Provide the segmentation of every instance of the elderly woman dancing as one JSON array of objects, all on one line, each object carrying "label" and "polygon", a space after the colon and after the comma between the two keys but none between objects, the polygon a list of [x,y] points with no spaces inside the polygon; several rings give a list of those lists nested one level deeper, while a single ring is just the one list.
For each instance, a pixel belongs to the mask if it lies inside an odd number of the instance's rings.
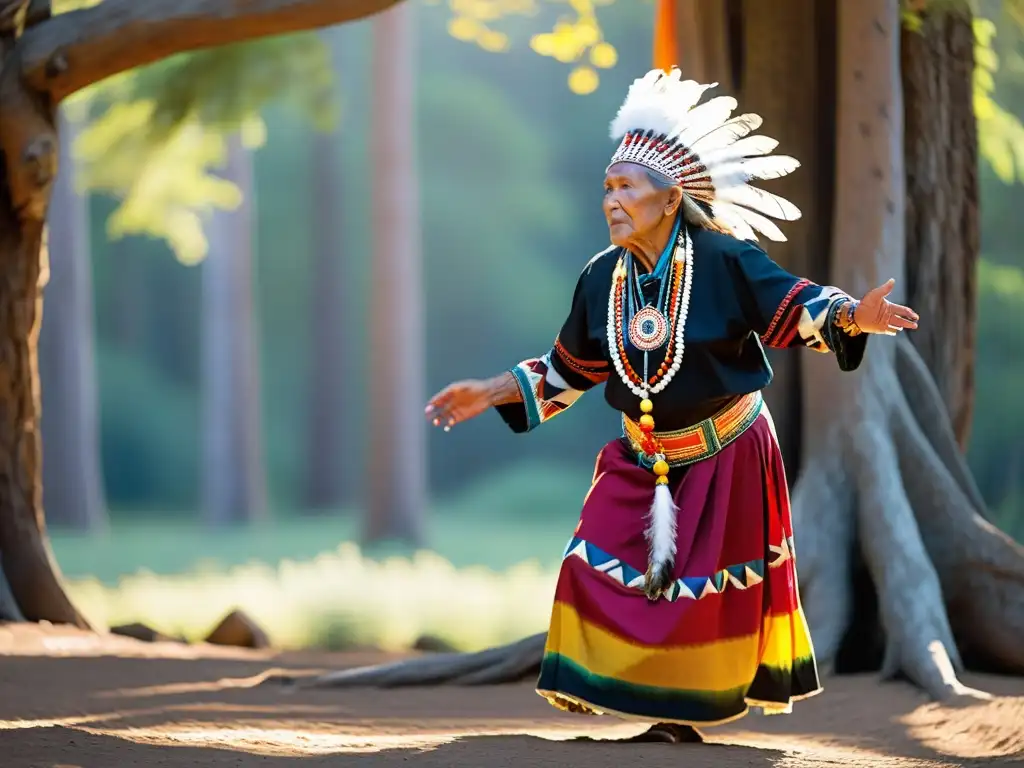
[{"label": "elderly woman dancing", "polygon": [[579,521],[560,570],[537,692],[557,707],[580,713],[610,714],[654,723],[641,739],[674,742],[700,740],[694,726],[722,724],[745,715],[752,705],[771,713],[791,711],[792,702],[821,691],[812,644],[798,594],[788,489],[774,428],[760,391],[773,379],[763,348],[806,347],[834,355],[842,371],[855,370],[863,358],[867,334],[892,334],[917,327],[915,311],[888,301],[892,280],[856,301],[848,293],[789,274],[754,243],[756,231],[773,240],[786,239],[769,217],[792,221],[801,215],[793,203],[749,185],[748,180],[782,177],[799,167],[793,158],[771,155],[778,142],[755,132],[762,120],[755,114],[732,115],[736,101],[723,95],[698,104],[709,86],[685,80],[675,68],[669,75],[657,69],[634,82],[612,126],[612,137],[620,141],[605,174],[604,208],[612,246],[590,259],[579,277],[566,319],[549,351],[491,379],[455,382],[431,399],[426,412],[434,424],[448,429],[494,407],[512,430],[526,433],[562,412],[588,390],[603,383],[606,401],[621,414],[621,435],[602,448]]}]

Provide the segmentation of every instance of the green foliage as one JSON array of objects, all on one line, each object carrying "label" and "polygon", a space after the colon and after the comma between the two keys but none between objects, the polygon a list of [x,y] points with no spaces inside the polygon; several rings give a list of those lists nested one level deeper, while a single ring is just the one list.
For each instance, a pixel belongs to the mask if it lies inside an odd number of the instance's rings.
[{"label": "green foliage", "polygon": [[979,154],[991,167],[1000,180],[1007,184],[1024,179],[1024,125],[1018,117],[1000,106],[996,101],[996,77],[1000,64],[1000,57],[993,43],[997,33],[996,25],[991,19],[977,18],[974,23],[976,42],[975,56],[976,62],[974,77],[974,109],[978,127]]},{"label": "green foliage", "polygon": [[99,5],[103,0],[51,0],[51,9],[53,14],[60,14],[79,9]]},{"label": "green foliage", "polygon": [[[568,76],[568,86],[572,92],[582,95],[593,93],[601,81],[597,70],[614,68],[619,56],[617,49],[606,39],[597,15],[597,7],[614,5],[615,0],[547,0],[546,4],[538,0],[447,0],[451,13],[447,28],[450,35],[459,40],[477,45],[482,49],[493,52],[505,52],[511,48],[510,35],[496,28],[496,23],[508,16],[537,16],[545,5],[549,7],[568,6],[575,16],[559,16],[550,32],[534,33],[530,39],[530,46],[538,55],[550,57],[564,64],[576,64]],[[650,3],[646,3],[643,12],[651,13]],[[440,0],[427,0],[431,4],[438,4]]]},{"label": "green foliage", "polygon": [[[1024,61],[1018,49],[1024,24],[1024,0],[901,0],[901,13],[904,26],[914,32],[920,32],[926,15],[956,12],[972,13],[975,37],[974,103],[974,110],[978,128],[979,154],[1004,184],[1011,184],[1024,179],[1024,125],[1014,112],[1003,107],[997,84],[1000,67],[1004,58],[1009,62],[1011,73],[1024,80]],[[1014,22],[999,37],[995,20],[1004,17]]]},{"label": "green foliage", "polygon": [[320,128],[329,128],[334,119],[333,83],[328,50],[316,33],[301,33],[185,54],[109,79],[81,93],[69,106],[71,119],[89,118],[74,147],[81,187],[114,196],[122,202],[108,222],[108,234],[114,239],[135,233],[165,239],[182,262],[193,263],[204,255],[207,247],[201,219],[210,208],[232,209],[240,203],[240,193],[233,183],[218,177],[215,170],[225,161],[225,136],[238,131],[250,147],[263,145],[266,130],[259,112],[270,103],[281,102],[298,108]]},{"label": "green foliage", "polygon": [[[618,60],[618,51],[605,37],[597,16],[597,7],[612,5],[616,0],[548,0],[552,5],[568,5],[574,13],[574,17],[559,16],[551,31],[536,33],[531,36],[530,47],[541,56],[550,57],[562,63],[575,65],[568,76],[568,86],[572,92],[582,95],[593,93],[601,83],[598,70],[613,68]],[[453,15],[448,25],[449,34],[462,41],[474,43],[486,51],[504,51],[510,47],[508,35],[493,28],[493,22],[505,15],[534,16],[541,10],[541,3],[531,0],[448,0]]]}]

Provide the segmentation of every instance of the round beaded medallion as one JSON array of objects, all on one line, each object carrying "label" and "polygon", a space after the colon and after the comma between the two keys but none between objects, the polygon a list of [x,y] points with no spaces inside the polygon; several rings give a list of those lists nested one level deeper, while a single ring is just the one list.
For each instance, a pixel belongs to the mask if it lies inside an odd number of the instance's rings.
[{"label": "round beaded medallion", "polygon": [[667,341],[669,332],[668,323],[664,315],[652,306],[648,306],[639,310],[632,318],[629,327],[629,338],[632,345],[639,351],[648,352],[658,349]]}]

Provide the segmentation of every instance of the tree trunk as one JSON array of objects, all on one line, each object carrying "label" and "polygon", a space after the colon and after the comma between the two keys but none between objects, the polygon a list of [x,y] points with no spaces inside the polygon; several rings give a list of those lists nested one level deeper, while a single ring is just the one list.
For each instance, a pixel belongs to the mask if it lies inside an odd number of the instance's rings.
[{"label": "tree trunk", "polygon": [[88,206],[88,198],[75,191],[71,148],[75,137],[74,125],[59,117],[60,161],[65,170],[55,183],[48,219],[47,249],[49,258],[49,278],[45,290],[48,310],[40,333],[39,352],[40,378],[45,386],[42,397],[43,469],[44,500],[51,524],[84,531],[96,531],[107,527],[107,513],[100,459],[99,401],[95,354],[95,328]]},{"label": "tree trunk", "polygon": [[317,131],[311,144],[313,185],[312,218],[313,239],[312,304],[310,314],[311,364],[311,395],[309,399],[306,506],[312,510],[337,511],[344,503],[348,492],[345,453],[346,436],[344,407],[346,402],[345,303],[343,264],[345,257],[340,219],[343,215],[338,172],[337,135]]},{"label": "tree trunk", "polygon": [[266,483],[263,454],[258,353],[257,314],[254,295],[253,201],[252,157],[236,135],[228,138],[228,155],[224,175],[238,186],[243,194],[240,206],[232,211],[216,211],[209,225],[210,251],[203,265],[202,297],[203,415],[202,426],[203,456],[202,503],[206,521],[216,526],[250,522],[267,516]]},{"label": "tree trunk", "polygon": [[[861,371],[843,376],[830,356],[801,353],[800,399],[784,401],[783,410],[802,407],[800,474],[792,495],[802,599],[821,666],[827,672],[852,634],[869,645],[877,632],[883,676],[903,673],[937,699],[979,696],[956,679],[962,651],[975,663],[1005,671],[1024,672],[1024,549],[979,516],[983,504],[957,445],[950,407],[969,400],[969,389],[952,384],[941,390],[916,344],[905,338],[872,338]],[[930,108],[918,92],[904,105],[899,0],[837,0],[837,5],[788,0],[770,5],[748,1],[744,21],[747,43],[743,51],[743,108],[765,114],[766,132],[803,152],[804,167],[788,193],[813,219],[802,227],[790,227],[792,246],[771,251],[787,267],[860,295],[892,276],[898,280],[894,301],[906,296],[904,274],[926,271],[922,260],[940,255],[916,245],[921,239],[906,230],[949,216],[953,190],[929,191],[904,210],[908,191],[930,172],[928,152],[905,154],[904,111]],[[314,685],[403,685],[513,681],[537,674],[545,637],[537,635],[515,644],[484,652],[412,660],[320,678]],[[947,89],[934,108],[948,114],[945,125],[970,112],[970,66],[935,58],[929,66],[952,68],[940,77]],[[940,328],[972,327],[973,296],[952,305]],[[975,263],[978,243],[968,232],[947,257]],[[964,38],[949,31],[964,19],[929,19],[950,40]],[[758,103],[764,95],[795,84],[797,91],[776,102]],[[974,224],[970,182],[962,200],[968,228]],[[963,179],[973,179],[970,160],[957,160]],[[911,46],[902,56],[903,67],[918,51]],[[954,364],[952,379],[965,380]],[[923,311],[922,328],[933,319]]]},{"label": "tree trunk", "polygon": [[[88,627],[64,592],[46,532],[41,499],[41,448],[39,436],[40,397],[37,364],[37,346],[42,307],[41,292],[44,275],[43,235],[49,186],[57,167],[58,139],[54,112],[26,89],[9,63],[15,49],[15,18],[11,14],[0,21],[0,140],[5,162],[0,169],[0,618],[11,620],[45,620]],[[36,8],[26,18],[25,25],[49,17],[49,8]]]},{"label": "tree trunk", "polygon": [[87,623],[70,602],[61,585],[59,571],[50,549],[42,510],[41,449],[38,429],[40,405],[36,350],[41,314],[42,219],[24,226],[15,213],[5,176],[0,182],[0,561],[10,594],[23,616],[32,621],[44,620],[86,627]]},{"label": "tree trunk", "polygon": [[977,294],[977,264],[980,247],[979,196],[976,122],[973,111],[974,33],[969,9],[965,7],[940,13],[924,13],[920,30],[903,32],[902,67],[907,135],[913,138],[905,143],[907,163],[907,275],[909,300],[928,321],[912,338],[939,387],[950,414],[960,448],[966,449],[972,416]]},{"label": "tree trunk", "polygon": [[373,27],[373,87],[371,165],[373,170],[372,223],[374,238],[372,266],[372,300],[367,321],[371,341],[369,439],[369,499],[364,534],[365,542],[393,539],[422,544],[426,501],[425,445],[422,271],[421,267],[419,183],[415,143],[415,29],[412,4],[404,3],[376,17]]},{"label": "tree trunk", "polygon": [[736,92],[736,71],[734,64],[734,49],[740,41],[734,40],[730,23],[734,15],[733,11],[743,0],[718,0],[710,3],[703,0],[676,0],[676,40],[679,57],[678,65],[684,77],[705,83],[718,82],[726,92]]}]

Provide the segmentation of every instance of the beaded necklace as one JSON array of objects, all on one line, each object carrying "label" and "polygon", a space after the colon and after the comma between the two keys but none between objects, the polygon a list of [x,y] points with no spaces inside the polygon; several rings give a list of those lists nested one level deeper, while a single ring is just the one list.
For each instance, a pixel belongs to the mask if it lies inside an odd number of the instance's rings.
[{"label": "beaded necklace", "polygon": [[[672,257],[665,274],[655,305],[648,305],[641,291],[638,271],[633,255],[628,252],[621,257],[615,267],[609,298],[607,336],[612,362],[621,380],[641,401],[640,427],[646,438],[641,447],[651,464],[659,485],[667,484],[668,466],[652,434],[654,430],[653,405],[650,396],[659,393],[665,389],[680,369],[685,346],[685,329],[689,305],[693,263],[692,241],[684,225],[679,232]],[[632,346],[643,353],[643,376],[639,375],[633,368],[626,353],[626,338]],[[664,357],[654,374],[650,374],[650,353],[661,347],[668,340]]]}]

